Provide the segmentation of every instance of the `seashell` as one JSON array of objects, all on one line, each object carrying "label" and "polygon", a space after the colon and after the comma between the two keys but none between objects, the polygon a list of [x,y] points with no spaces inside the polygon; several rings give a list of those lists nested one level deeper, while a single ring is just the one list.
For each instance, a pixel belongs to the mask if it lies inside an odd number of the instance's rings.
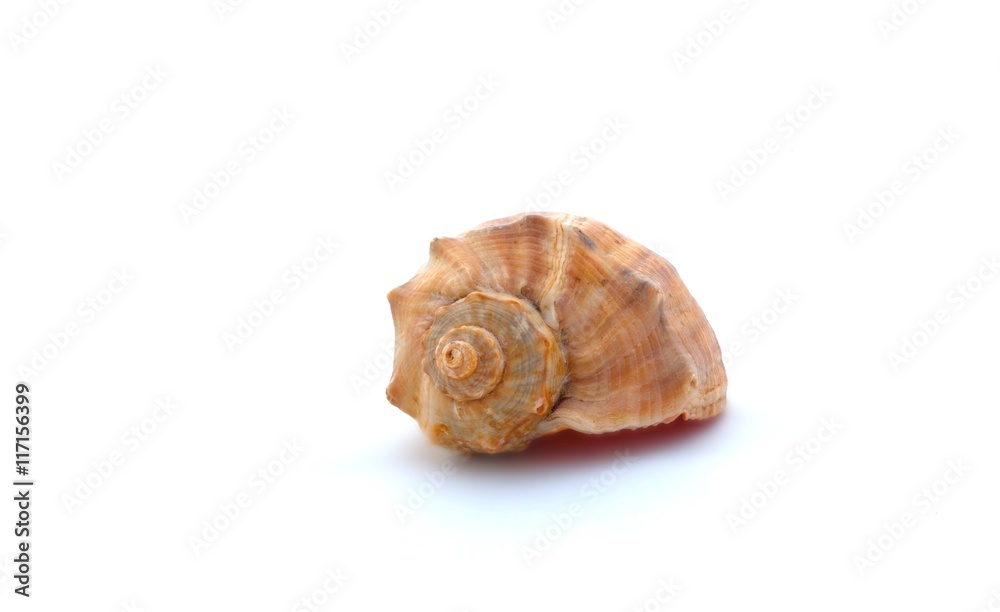
[{"label": "seashell", "polygon": [[455,238],[434,238],[429,260],[410,281],[388,293],[395,329],[394,369],[387,391],[387,400],[415,419],[431,442],[456,449],[485,453],[523,450],[533,439],[567,429],[590,434],[640,428],[682,419],[703,419],[717,415],[725,406],[727,381],[716,336],[670,262],[595,220],[558,213],[520,215],[488,222]]}]

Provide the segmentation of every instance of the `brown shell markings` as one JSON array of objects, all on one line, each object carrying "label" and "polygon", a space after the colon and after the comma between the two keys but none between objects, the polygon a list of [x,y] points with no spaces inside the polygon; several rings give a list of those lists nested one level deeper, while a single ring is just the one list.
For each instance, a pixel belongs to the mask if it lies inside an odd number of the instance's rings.
[{"label": "brown shell markings", "polygon": [[667,260],[595,220],[558,213],[530,213],[488,222],[455,238],[437,238],[431,243],[430,258],[413,279],[388,293],[396,331],[394,371],[386,393],[389,401],[414,418],[432,442],[461,450],[490,453],[522,450],[535,438],[567,429],[590,434],[640,428],[684,418],[701,419],[717,415],[725,405],[727,381],[718,342],[705,316]]}]

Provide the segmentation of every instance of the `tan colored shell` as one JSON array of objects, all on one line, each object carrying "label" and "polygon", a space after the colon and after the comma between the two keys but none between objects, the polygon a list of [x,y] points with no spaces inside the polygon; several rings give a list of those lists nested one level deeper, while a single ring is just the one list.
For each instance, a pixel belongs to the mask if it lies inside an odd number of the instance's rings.
[{"label": "tan colored shell", "polygon": [[388,293],[396,332],[394,371],[386,393],[389,401],[414,418],[432,442],[453,448],[489,453],[521,450],[537,437],[568,429],[591,434],[639,428],[684,418],[701,419],[716,415],[724,408],[727,383],[718,342],[702,311],[667,260],[598,222],[562,213],[523,214],[488,222],[456,238],[438,238],[431,242],[430,259],[412,280]]}]

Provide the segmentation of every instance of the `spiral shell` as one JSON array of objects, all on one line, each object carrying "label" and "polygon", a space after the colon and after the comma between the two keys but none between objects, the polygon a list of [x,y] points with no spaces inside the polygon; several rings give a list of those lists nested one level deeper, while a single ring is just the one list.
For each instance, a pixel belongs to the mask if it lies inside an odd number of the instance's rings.
[{"label": "spiral shell", "polygon": [[387,392],[388,400],[415,419],[432,442],[461,450],[489,453],[521,450],[537,437],[566,429],[592,434],[639,428],[683,418],[700,419],[716,415],[724,408],[727,382],[718,342],[702,311],[668,261],[602,224],[586,218],[556,213],[520,215],[488,222],[456,238],[436,238],[431,242],[430,259],[412,280],[388,293],[396,332],[394,370]]}]

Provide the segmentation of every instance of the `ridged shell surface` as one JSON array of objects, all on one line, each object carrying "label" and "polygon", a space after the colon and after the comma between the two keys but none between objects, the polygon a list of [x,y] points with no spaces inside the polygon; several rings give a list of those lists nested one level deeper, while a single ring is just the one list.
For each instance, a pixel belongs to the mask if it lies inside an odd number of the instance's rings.
[{"label": "ridged shell surface", "polygon": [[437,238],[431,242],[430,259],[413,279],[388,294],[396,331],[394,370],[387,392],[388,400],[415,419],[432,442],[461,450],[490,453],[521,450],[535,438],[566,429],[587,433],[601,433],[667,423],[677,418],[700,419],[716,415],[724,408],[727,382],[718,342],[700,307],[690,295],[672,265],[658,255],[597,221],[558,213],[520,215],[488,222],[455,238]]}]

